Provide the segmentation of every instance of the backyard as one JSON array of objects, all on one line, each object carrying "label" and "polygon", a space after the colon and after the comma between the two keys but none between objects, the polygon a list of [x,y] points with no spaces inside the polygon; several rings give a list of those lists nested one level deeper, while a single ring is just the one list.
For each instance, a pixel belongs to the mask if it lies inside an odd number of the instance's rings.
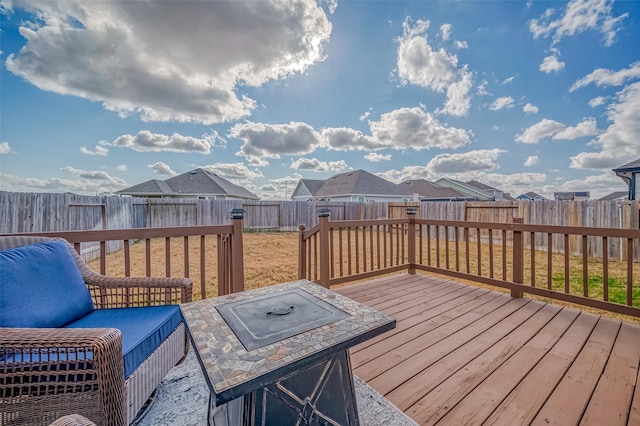
[{"label": "backyard", "polygon": [[[268,233],[247,233],[243,234],[245,289],[253,289],[298,279],[298,232],[273,232]],[[434,239],[429,244],[426,239],[422,241],[421,263],[427,264],[430,252],[431,265],[435,265],[439,256],[441,268],[466,270],[466,248],[461,244],[459,258],[456,262],[454,244],[450,241],[448,246],[441,238],[439,250]],[[609,260],[608,265],[609,284],[608,295],[610,301],[625,304],[626,298],[627,261]],[[490,270],[488,244],[482,243],[479,250],[481,258],[481,275],[501,279],[504,270],[509,281],[512,275],[510,266],[511,248],[507,247],[505,268],[502,264],[502,247],[493,247],[493,275]],[[217,296],[217,272],[216,237],[207,237],[205,241],[205,275],[206,297]],[[190,271],[188,275],[194,282],[193,291],[195,299],[201,299],[200,262],[200,242],[198,238],[189,238]],[[591,298],[603,300],[602,260],[590,258],[588,262],[588,293]],[[151,276],[166,276],[165,239],[151,239]],[[569,293],[579,295],[584,294],[582,258],[578,256],[569,256]],[[184,276],[183,238],[170,238],[170,276]],[[555,252],[552,257],[551,283],[554,290],[563,291],[565,284],[565,255]],[[144,242],[136,242],[130,249],[132,276],[145,276],[145,261],[146,252]],[[535,251],[535,281],[537,287],[548,287],[547,252]],[[124,251],[120,250],[107,256],[106,263],[106,275],[124,276]],[[633,306],[640,306],[640,265],[633,264]],[[365,247],[365,254],[358,257],[359,270],[374,269],[375,263],[370,255],[370,247]],[[478,267],[476,244],[474,240],[469,247],[469,265],[471,273],[477,273]],[[531,285],[531,250],[525,250],[524,284]],[[503,289],[466,280],[467,284],[499,290]],[[99,270],[99,259],[95,259],[88,264],[94,270]],[[339,271],[339,260],[334,258],[335,271]],[[400,251],[402,257],[406,252]]]}]

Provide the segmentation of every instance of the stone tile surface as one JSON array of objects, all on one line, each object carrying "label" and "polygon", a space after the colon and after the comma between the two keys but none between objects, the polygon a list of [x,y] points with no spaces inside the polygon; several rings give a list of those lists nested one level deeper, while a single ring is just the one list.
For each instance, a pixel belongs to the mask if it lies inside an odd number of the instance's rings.
[{"label": "stone tile surface", "polygon": [[[384,331],[393,327],[394,322],[393,318],[306,280],[300,280],[259,289],[189,303],[181,306],[198,359],[203,369],[207,383],[214,394],[218,395],[237,386],[252,382],[289,364],[325,350],[330,350],[338,345],[344,349],[362,340],[362,335],[368,333],[375,336],[377,330]],[[343,319],[276,342],[248,352],[215,308],[218,305],[286,291],[292,289],[301,289],[347,313],[347,317]]]}]

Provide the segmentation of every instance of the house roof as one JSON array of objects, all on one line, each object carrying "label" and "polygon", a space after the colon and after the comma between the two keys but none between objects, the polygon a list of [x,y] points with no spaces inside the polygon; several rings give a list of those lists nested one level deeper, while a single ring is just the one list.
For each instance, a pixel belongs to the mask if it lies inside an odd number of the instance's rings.
[{"label": "house roof", "polygon": [[163,181],[155,179],[150,180],[122,190],[115,192],[119,194],[134,195],[169,195],[173,194],[173,190]]},{"label": "house roof", "polygon": [[623,165],[613,170],[615,172],[629,170],[640,170],[640,158],[629,163]]},{"label": "house roof", "polygon": [[483,191],[487,190],[491,190],[492,191],[494,190],[503,192],[502,191],[498,189],[485,184],[478,181],[472,180],[466,182],[467,185],[470,185]]},{"label": "house roof", "polygon": [[230,196],[238,198],[253,199],[259,199],[259,197],[242,187],[234,184],[212,172],[198,167],[197,169],[175,176],[164,181],[153,180],[116,192],[125,195],[176,195],[187,196],[191,195],[196,196]]},{"label": "house roof", "polygon": [[454,179],[446,178],[441,178],[434,184],[441,186],[456,186],[461,188],[463,193],[480,199],[481,200],[492,200],[494,197],[489,195],[481,189],[471,184],[460,181]]},{"label": "house roof", "polygon": [[466,199],[468,196],[450,187],[443,187],[423,179],[418,179],[414,180],[407,180],[397,185],[406,188],[409,193],[417,193],[423,199]]},{"label": "house roof", "polygon": [[598,199],[598,201],[610,201],[620,199],[625,199],[629,196],[627,191],[616,191]]},{"label": "house roof", "polygon": [[324,181],[322,185],[317,191],[315,195],[319,197],[346,195],[390,195],[401,196],[412,195],[412,193],[395,184],[380,177],[363,170],[357,170],[335,175]]},{"label": "house roof", "polygon": [[554,198],[564,200],[571,200],[575,197],[589,197],[590,193],[587,191],[570,191],[568,192],[554,192]]},{"label": "house roof", "polygon": [[321,188],[325,181],[324,180],[302,179],[301,178],[300,183],[304,185],[310,193],[311,195],[315,195],[320,188]]},{"label": "house roof", "polygon": [[532,191],[525,193],[518,196],[517,198],[527,198],[532,199],[539,198],[545,200],[546,200],[546,198]]},{"label": "house roof", "polygon": [[621,166],[615,169],[612,169],[616,174],[619,177],[629,185],[631,180],[634,173],[640,173],[640,158],[631,162]]}]

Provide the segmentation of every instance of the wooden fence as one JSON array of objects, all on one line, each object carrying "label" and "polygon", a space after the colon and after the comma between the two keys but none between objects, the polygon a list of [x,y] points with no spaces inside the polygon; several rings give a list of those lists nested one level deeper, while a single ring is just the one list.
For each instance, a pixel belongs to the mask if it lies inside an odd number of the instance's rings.
[{"label": "wooden fence", "polygon": [[[403,270],[413,273],[417,270],[431,272],[509,289],[516,298],[524,292],[628,315],[640,316],[640,265],[638,261],[640,249],[640,230],[525,224],[521,218],[513,218],[512,223],[420,219],[405,214],[405,218],[375,220],[331,221],[324,215],[319,224],[309,229],[301,226],[299,232],[298,278],[312,280],[326,287]],[[623,259],[613,259],[603,247],[611,248],[609,241],[620,241],[625,250]],[[569,250],[571,240],[577,240],[576,246]],[[526,240],[537,242],[532,246],[527,244]]]}]

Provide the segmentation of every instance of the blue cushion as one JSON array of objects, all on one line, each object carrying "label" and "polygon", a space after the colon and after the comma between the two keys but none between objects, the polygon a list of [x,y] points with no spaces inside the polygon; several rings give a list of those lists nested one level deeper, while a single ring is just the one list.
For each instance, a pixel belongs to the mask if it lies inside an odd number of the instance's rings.
[{"label": "blue cushion", "polygon": [[143,361],[147,359],[178,326],[183,320],[179,307],[175,305],[162,306],[126,308],[100,309],[95,310],[88,315],[66,326],[70,328],[115,328],[120,330],[122,334],[125,377],[129,377]]},{"label": "blue cushion", "polygon": [[93,311],[93,304],[90,294],[66,243],[59,240],[54,240],[0,251],[0,327],[23,327],[28,328],[51,327],[61,327]]}]

